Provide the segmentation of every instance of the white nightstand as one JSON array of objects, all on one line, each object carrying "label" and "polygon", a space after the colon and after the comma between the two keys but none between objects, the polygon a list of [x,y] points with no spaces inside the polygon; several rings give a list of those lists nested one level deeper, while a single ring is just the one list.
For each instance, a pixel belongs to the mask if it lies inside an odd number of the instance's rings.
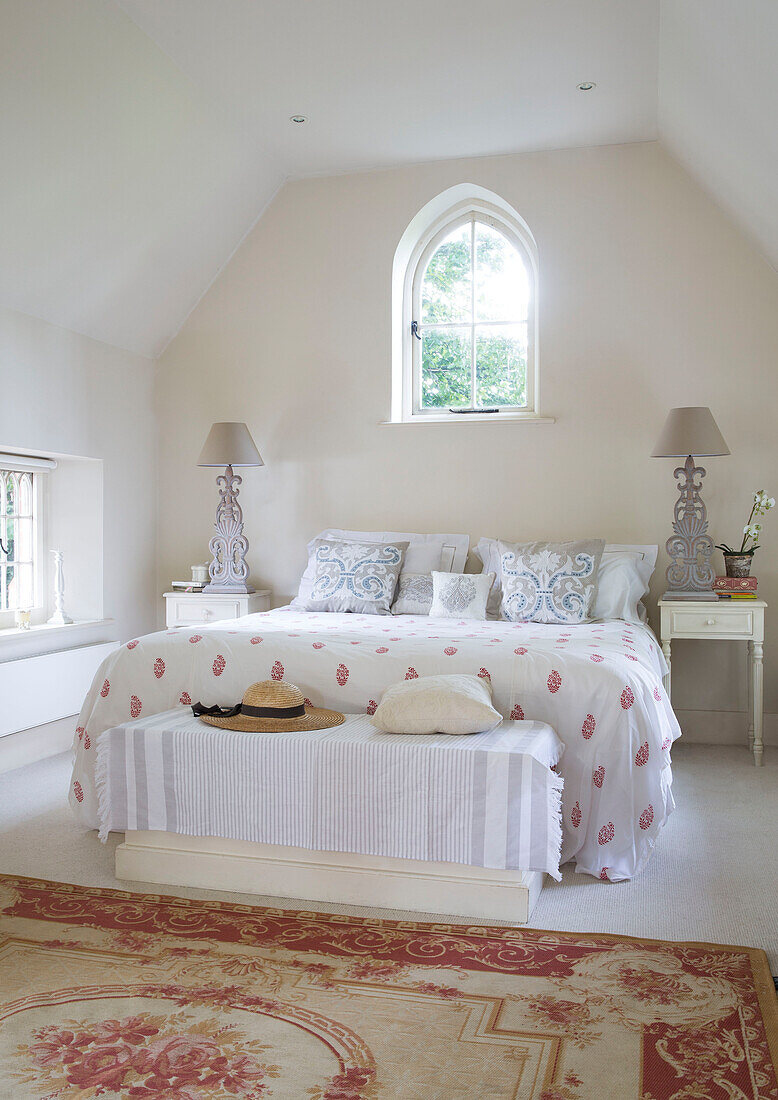
[{"label": "white nightstand", "polygon": [[[733,600],[711,601],[661,600],[657,603],[661,613],[660,638],[665,659],[670,667],[672,640],[681,638],[747,641],[750,667],[749,684],[749,749],[753,751],[755,766],[762,765],[763,743],[763,660],[764,618],[767,605],[763,600]],[[671,678],[669,670],[664,683],[669,696],[671,689]]]},{"label": "white nightstand", "polygon": [[256,612],[266,611],[270,609],[271,590],[258,590],[250,594],[166,592],[164,596],[166,603],[166,623],[168,628],[209,624],[224,619],[232,619]]}]

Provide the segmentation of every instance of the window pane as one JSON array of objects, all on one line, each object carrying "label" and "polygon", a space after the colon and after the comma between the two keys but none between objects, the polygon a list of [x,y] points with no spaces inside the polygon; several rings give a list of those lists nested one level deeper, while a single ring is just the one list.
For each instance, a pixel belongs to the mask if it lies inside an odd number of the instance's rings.
[{"label": "window pane", "polygon": [[471,224],[467,223],[454,230],[444,238],[429,260],[422,282],[421,293],[421,324],[455,322],[468,322],[471,318]]},{"label": "window pane", "polygon": [[14,550],[14,560],[31,562],[34,556],[33,551],[33,522],[31,517],[16,519],[16,530]]},{"label": "window pane", "polygon": [[33,594],[33,565],[17,565],[8,570],[8,605],[9,609],[32,607],[34,603]]},{"label": "window pane", "polygon": [[15,567],[11,566],[3,566],[4,602],[1,609],[8,610],[16,605],[11,602],[11,590],[13,587],[13,582]]},{"label": "window pane", "polygon": [[421,359],[422,376],[421,381],[422,389],[421,408],[443,408],[469,406],[471,402],[471,356],[470,329],[455,329],[442,326],[424,330]]},{"label": "window pane", "polygon": [[20,474],[17,502],[17,513],[24,516],[31,516],[33,511],[32,502],[32,475],[28,472]]},{"label": "window pane", "polygon": [[9,517],[0,517],[0,538],[2,539],[5,553],[2,557],[11,563],[15,557],[15,541],[14,537],[15,527],[15,522],[13,518]]},{"label": "window pane", "polygon": [[478,325],[475,330],[476,346],[476,370],[477,402],[478,407],[501,406],[525,406],[527,402],[526,384],[527,372],[527,324],[510,325]]},{"label": "window pane", "polygon": [[476,321],[526,321],[529,301],[529,281],[523,261],[517,249],[501,232],[486,224],[477,221],[475,229],[476,277]]}]

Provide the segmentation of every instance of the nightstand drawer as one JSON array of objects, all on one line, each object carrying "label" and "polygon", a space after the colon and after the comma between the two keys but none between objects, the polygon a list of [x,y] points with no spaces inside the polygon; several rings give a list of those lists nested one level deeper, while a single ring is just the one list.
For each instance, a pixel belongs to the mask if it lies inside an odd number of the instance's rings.
[{"label": "nightstand drawer", "polygon": [[193,625],[210,623],[224,619],[232,619],[242,615],[242,601],[220,599],[210,601],[203,597],[196,600],[177,599],[173,598],[168,601],[168,609],[169,625]]},{"label": "nightstand drawer", "polygon": [[753,610],[747,609],[729,610],[724,615],[714,607],[710,611],[688,610],[680,609],[670,611],[670,629],[673,637],[741,637],[748,638],[752,636],[754,628]]},{"label": "nightstand drawer", "polygon": [[168,628],[207,625],[223,620],[235,619],[249,614],[270,610],[270,590],[260,590],[252,593],[240,594],[177,593],[175,592],[165,593],[166,609],[166,620]]}]

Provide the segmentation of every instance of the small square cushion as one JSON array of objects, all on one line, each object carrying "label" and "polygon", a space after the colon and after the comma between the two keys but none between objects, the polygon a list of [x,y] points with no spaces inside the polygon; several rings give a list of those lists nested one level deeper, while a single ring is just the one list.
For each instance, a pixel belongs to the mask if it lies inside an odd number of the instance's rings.
[{"label": "small square cushion", "polygon": [[500,724],[502,717],[492,704],[491,684],[476,675],[451,674],[418,678],[391,685],[385,692],[372,718],[373,724],[385,733],[420,734],[438,733],[460,735],[490,731]]},{"label": "small square cushion", "polygon": [[482,620],[486,618],[487,602],[494,578],[494,573],[472,574],[455,574],[432,571],[433,597],[429,613],[431,617],[475,619]]},{"label": "small square cushion", "polygon": [[363,543],[335,540],[315,540],[309,564],[313,566],[313,580],[310,597],[299,609],[308,611],[329,612],[353,612],[363,614],[389,614],[408,543]]},{"label": "small square cushion", "polygon": [[592,617],[597,589],[598,568],[605,544],[603,540],[587,540],[578,542],[558,543],[499,544],[502,592],[501,616],[510,621],[528,621],[559,624],[575,624],[588,621]]},{"label": "small square cushion", "polygon": [[397,587],[395,599],[391,609],[393,615],[429,615],[433,597],[433,581],[431,573],[411,573],[404,569],[400,575]]}]

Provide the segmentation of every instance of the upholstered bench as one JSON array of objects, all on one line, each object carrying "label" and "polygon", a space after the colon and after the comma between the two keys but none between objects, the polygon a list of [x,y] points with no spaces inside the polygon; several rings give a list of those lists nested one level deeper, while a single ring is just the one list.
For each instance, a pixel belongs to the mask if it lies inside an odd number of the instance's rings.
[{"label": "upholstered bench", "polygon": [[120,878],[252,893],[516,921],[527,920],[547,873],[559,878],[561,779],[553,770],[563,749],[553,729],[542,722],[505,722],[489,733],[461,736],[380,734],[365,715],[350,715],[341,726],[311,732],[250,734],[214,728],[180,708],[106,730],[97,741],[97,768],[101,838],[113,829],[127,832],[116,854],[116,874]]}]

